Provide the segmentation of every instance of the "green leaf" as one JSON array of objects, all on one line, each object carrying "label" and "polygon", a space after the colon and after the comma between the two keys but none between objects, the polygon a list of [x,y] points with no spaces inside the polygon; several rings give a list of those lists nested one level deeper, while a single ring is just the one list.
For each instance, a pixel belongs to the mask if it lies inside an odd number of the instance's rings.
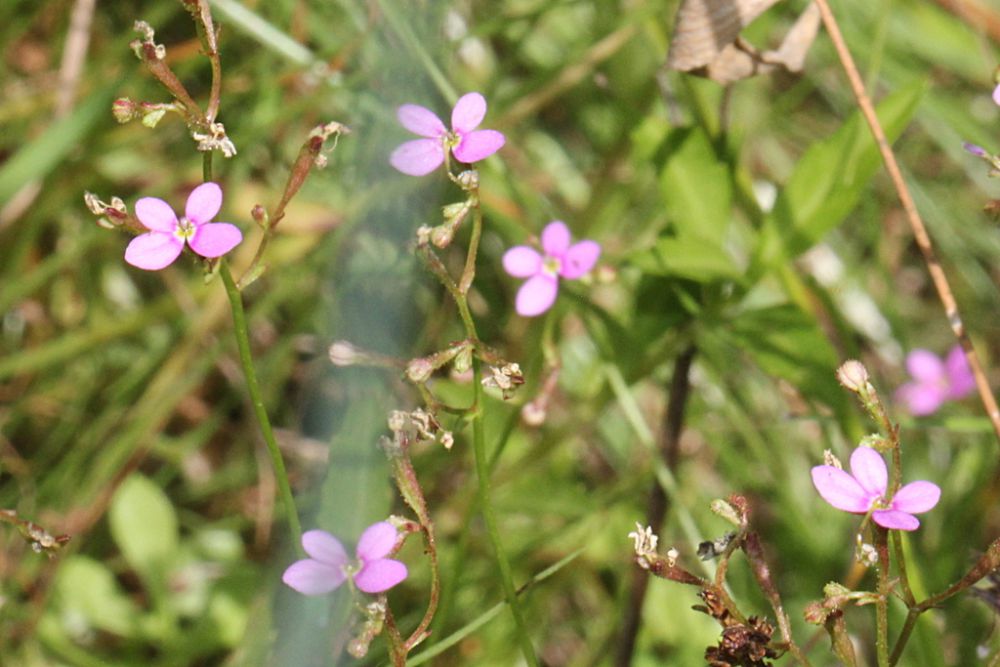
[{"label": "green leaf", "polygon": [[137,630],[139,611],[121,589],[110,570],[97,561],[84,556],[75,555],[64,559],[59,568],[56,589],[62,608],[62,615],[67,618],[83,618],[90,626],[124,637],[133,636]]},{"label": "green leaf", "polygon": [[170,501],[163,491],[149,479],[139,474],[132,474],[120,487],[112,500],[109,511],[109,522],[112,536],[130,566],[145,577],[157,580],[162,579],[162,571],[175,557],[178,544],[178,526],[176,514]]},{"label": "green leaf", "polygon": [[[755,263],[760,268],[768,267],[804,252],[842,222],[856,206],[882,162],[878,149],[860,113],[856,111],[831,137],[813,144],[799,162],[793,174],[779,195],[772,212],[765,222]],[[877,108],[877,115],[890,142],[898,138],[910,121],[925,91],[925,85],[921,83],[904,88],[887,97]]]},{"label": "green leaf", "polygon": [[729,334],[735,338],[733,345],[746,351],[765,373],[787,380],[808,398],[820,401],[840,412],[846,405],[846,394],[835,381],[834,372],[839,363],[837,353],[814,320],[793,305],[782,305],[768,308],[746,311],[733,320]]},{"label": "green leaf", "polygon": [[684,236],[682,237],[661,237],[652,248],[639,252],[631,258],[631,263],[641,268],[645,274],[664,276],[679,276],[703,283],[722,279],[727,280],[740,279],[744,272],[721,246],[721,239],[710,239],[699,236]]},{"label": "green leaf", "polygon": [[727,165],[718,157],[712,144],[701,128],[683,128],[669,132],[663,149],[667,156],[660,174],[660,188],[663,199],[679,237],[694,237],[708,240],[720,246],[731,221],[732,186]]}]

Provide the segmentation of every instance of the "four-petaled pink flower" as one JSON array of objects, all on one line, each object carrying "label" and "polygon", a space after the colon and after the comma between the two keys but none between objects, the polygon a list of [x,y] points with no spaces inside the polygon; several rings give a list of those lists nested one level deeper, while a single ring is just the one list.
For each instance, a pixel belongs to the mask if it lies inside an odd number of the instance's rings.
[{"label": "four-petaled pink flower", "polygon": [[481,94],[473,92],[461,97],[453,108],[451,116],[452,131],[448,130],[436,114],[424,107],[413,104],[405,104],[398,108],[397,117],[404,128],[424,138],[406,142],[395,149],[390,158],[390,163],[398,170],[408,175],[423,176],[433,171],[442,164],[449,148],[458,161],[469,164],[482,160],[498,151],[505,143],[504,134],[494,130],[476,130],[486,115],[487,103]]},{"label": "four-petaled pink flower", "polygon": [[300,593],[311,596],[329,593],[339,587],[346,579],[351,578],[358,589],[371,594],[384,592],[404,580],[408,573],[406,564],[387,557],[395,547],[397,539],[397,530],[392,524],[383,521],[371,525],[362,533],[356,548],[356,562],[352,563],[340,541],[328,532],[320,530],[311,530],[304,533],[301,540],[304,549],[310,558],[297,561],[287,568],[282,577],[283,582]]},{"label": "four-petaled pink flower", "polygon": [[957,400],[971,393],[975,387],[975,382],[961,346],[955,345],[944,360],[928,350],[920,349],[913,350],[907,357],[906,366],[913,380],[899,388],[896,393],[896,399],[905,404],[912,415],[921,416],[933,413],[947,400]]},{"label": "four-petaled pink flower", "polygon": [[827,465],[813,467],[811,473],[814,486],[826,502],[838,509],[857,514],[865,514],[871,511],[873,521],[883,528],[912,531],[919,527],[920,522],[913,514],[923,513],[933,508],[939,501],[941,489],[930,481],[915,481],[901,487],[892,498],[886,498],[888,478],[887,467],[881,455],[872,448],[861,446],[854,451],[850,458],[851,475],[835,466]]},{"label": "four-petaled pink flower", "polygon": [[571,280],[581,278],[594,267],[601,253],[601,246],[595,241],[585,240],[572,244],[569,230],[563,221],[552,221],[544,229],[541,236],[541,244],[544,256],[530,246],[515,246],[506,251],[503,257],[503,265],[508,274],[515,277],[528,279],[519,289],[516,299],[515,308],[520,315],[528,317],[540,315],[551,307],[557,295],[559,277]]},{"label": "four-petaled pink flower", "polygon": [[199,255],[208,258],[220,257],[231,250],[242,241],[242,233],[237,227],[229,223],[212,221],[221,208],[223,195],[219,184],[208,182],[197,186],[188,197],[185,208],[185,216],[179,219],[168,203],[158,198],[148,197],[139,199],[135,205],[135,215],[150,232],[138,236],[131,241],[125,251],[125,261],[132,265],[145,270],[157,270],[162,269],[174,262],[183,250],[185,242]]}]

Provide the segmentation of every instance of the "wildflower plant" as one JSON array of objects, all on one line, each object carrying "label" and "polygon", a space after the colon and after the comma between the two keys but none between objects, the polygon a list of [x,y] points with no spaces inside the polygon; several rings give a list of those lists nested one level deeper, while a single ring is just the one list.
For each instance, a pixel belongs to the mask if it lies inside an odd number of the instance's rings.
[{"label": "wildflower plant", "polygon": [[[940,486],[926,480],[900,485],[902,458],[898,427],[893,424],[863,364],[854,360],[843,363],[836,375],[843,386],[858,397],[863,407],[882,429],[882,433],[868,436],[851,454],[849,474],[828,451],[825,464],[812,468],[811,478],[819,495],[834,508],[865,516],[857,533],[854,557],[859,564],[875,569],[875,591],[858,590],[846,583],[830,582],[823,587],[824,598],[809,604],[804,613],[805,621],[824,627],[830,636],[832,649],[842,664],[853,666],[860,664],[843,618],[850,607],[875,606],[875,650],[879,665],[895,665],[899,662],[919,616],[969,588],[1000,566],[1000,539],[994,541],[964,576],[941,592],[918,601],[907,575],[908,569],[900,533],[916,530],[921,524],[914,515],[934,509],[941,496]],[[750,528],[750,504],[745,497],[734,493],[726,500],[713,501],[712,511],[738,528],[716,540],[706,540],[698,546],[699,557],[719,560],[714,579],[704,578],[685,568],[680,552],[672,547],[664,556],[657,552],[659,537],[641,524],[631,534],[637,566],[661,578],[698,587],[704,604],[694,608],[715,618],[722,628],[719,644],[707,648],[704,656],[709,665],[745,665],[762,666],[788,652],[801,664],[811,664],[791,634],[791,625],[772,570],[765,557],[759,535]],[[774,639],[775,626],[759,616],[746,616],[724,584],[730,560],[739,551],[748,559],[755,581],[772,608],[781,640]],[[890,640],[889,603],[894,596],[902,597],[908,612],[893,644]],[[890,566],[894,562],[898,581],[890,577]],[[891,470],[886,464],[881,451],[891,456]]]}]

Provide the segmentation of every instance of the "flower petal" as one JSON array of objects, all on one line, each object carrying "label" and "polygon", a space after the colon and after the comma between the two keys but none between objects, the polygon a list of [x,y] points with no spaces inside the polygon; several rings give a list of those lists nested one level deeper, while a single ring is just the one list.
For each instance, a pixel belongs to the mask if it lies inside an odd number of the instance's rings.
[{"label": "flower petal", "polygon": [[472,92],[464,95],[458,100],[452,111],[451,120],[452,129],[458,133],[463,134],[471,131],[480,125],[486,114],[487,106],[485,98],[479,92]]},{"label": "flower petal", "polygon": [[584,240],[570,246],[561,259],[560,275],[565,279],[578,279],[590,271],[596,263],[601,253],[601,247],[597,242],[590,240]]},{"label": "flower petal", "polygon": [[492,155],[500,149],[505,143],[505,136],[497,130],[476,130],[460,136],[462,140],[451,150],[458,161],[468,164],[475,163]]},{"label": "flower petal", "polygon": [[443,163],[445,155],[441,141],[437,139],[419,139],[406,142],[397,147],[390,156],[390,162],[396,169],[405,174],[413,176],[423,176],[435,170]]},{"label": "flower petal", "polygon": [[307,554],[317,561],[340,568],[348,564],[349,560],[346,550],[340,541],[330,533],[322,530],[310,530],[303,534],[301,540],[303,548]]},{"label": "flower petal", "polygon": [[946,372],[944,364],[940,358],[932,352],[924,349],[915,349],[909,353],[906,360],[906,364],[908,371],[913,378],[919,382],[924,383],[935,383],[940,382],[946,378]]},{"label": "flower petal", "polygon": [[311,596],[326,594],[332,591],[342,584],[346,577],[342,568],[312,559],[302,559],[289,566],[282,575],[282,581],[295,590],[303,594]]},{"label": "flower petal", "polygon": [[213,182],[207,182],[198,186],[190,193],[185,206],[185,218],[196,225],[201,225],[211,222],[221,209],[223,195],[221,187]]},{"label": "flower petal", "polygon": [[888,481],[888,472],[884,460],[880,454],[870,447],[859,447],[851,454],[850,463],[852,475],[870,497],[886,495]]},{"label": "flower petal", "polygon": [[833,466],[824,465],[811,468],[811,473],[813,484],[823,499],[837,509],[854,513],[867,513],[872,500],[854,477],[842,470]]},{"label": "flower petal", "polygon": [[947,374],[949,379],[948,398],[953,399],[959,399],[971,393],[975,388],[975,379],[968,364],[964,351],[959,344],[952,348],[947,357],[945,363]]},{"label": "flower petal", "polygon": [[387,556],[395,546],[398,536],[397,529],[390,523],[383,521],[371,525],[363,532],[357,544],[356,553],[359,559],[365,562],[377,560]]},{"label": "flower petal", "polygon": [[571,239],[570,231],[564,222],[556,220],[549,223],[542,231],[541,240],[542,247],[547,255],[561,258],[563,254],[567,251],[570,245]]},{"label": "flower petal", "polygon": [[126,248],[124,256],[125,261],[131,265],[146,270],[160,270],[174,262],[183,250],[183,241],[171,234],[158,231],[154,231],[135,237]]},{"label": "flower petal", "polygon": [[161,199],[152,197],[144,197],[136,201],[135,208],[135,215],[143,225],[151,230],[165,232],[173,232],[179,224],[175,213],[168,203]]},{"label": "flower petal", "polygon": [[935,507],[941,497],[941,489],[934,483],[927,481],[915,481],[902,486],[892,499],[891,509],[913,514],[923,513]]},{"label": "flower petal", "polygon": [[362,569],[354,577],[355,584],[360,591],[373,594],[384,592],[404,580],[408,574],[407,566],[400,561],[382,558],[366,563]]},{"label": "flower petal", "polygon": [[198,225],[188,242],[191,248],[202,257],[211,258],[222,256],[238,245],[243,239],[242,233],[236,226],[229,223],[220,222]]},{"label": "flower petal", "polygon": [[505,252],[503,256],[502,261],[505,271],[511,276],[519,278],[525,278],[530,277],[538,273],[542,266],[542,257],[535,249],[528,246],[521,245],[512,247]]},{"label": "flower petal", "polygon": [[919,520],[910,514],[905,512],[893,510],[875,510],[872,514],[873,521],[884,528],[891,529],[911,531],[917,529],[920,524]]},{"label": "flower petal", "polygon": [[992,95],[993,100],[995,104],[1000,105],[1000,83],[994,89]]},{"label": "flower petal", "polygon": [[404,104],[397,109],[397,118],[404,128],[420,136],[431,138],[438,138],[447,133],[447,129],[437,115],[425,107],[413,104]]},{"label": "flower petal", "polygon": [[542,273],[530,278],[522,285],[517,294],[515,305],[516,312],[522,316],[529,317],[540,315],[549,309],[554,302],[558,291],[558,278]]},{"label": "flower petal", "polygon": [[945,400],[947,391],[944,387],[936,385],[913,382],[904,385],[898,389],[895,395],[896,400],[905,404],[909,412],[916,417],[931,414],[937,410]]}]

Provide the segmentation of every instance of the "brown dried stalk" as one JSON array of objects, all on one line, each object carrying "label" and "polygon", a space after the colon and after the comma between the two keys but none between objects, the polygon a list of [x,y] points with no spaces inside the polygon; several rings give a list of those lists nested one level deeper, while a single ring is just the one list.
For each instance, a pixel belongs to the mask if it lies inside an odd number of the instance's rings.
[{"label": "brown dried stalk", "polygon": [[848,78],[857,103],[872,133],[903,208],[917,244],[922,253],[933,283],[946,314],[949,323],[964,352],[975,379],[980,398],[997,436],[1000,440],[1000,412],[977,354],[964,326],[951,287],[936,255],[930,237],[909,191],[891,147],[880,124],[871,101],[866,92],[862,80],[827,0],[816,0],[825,26]]}]

